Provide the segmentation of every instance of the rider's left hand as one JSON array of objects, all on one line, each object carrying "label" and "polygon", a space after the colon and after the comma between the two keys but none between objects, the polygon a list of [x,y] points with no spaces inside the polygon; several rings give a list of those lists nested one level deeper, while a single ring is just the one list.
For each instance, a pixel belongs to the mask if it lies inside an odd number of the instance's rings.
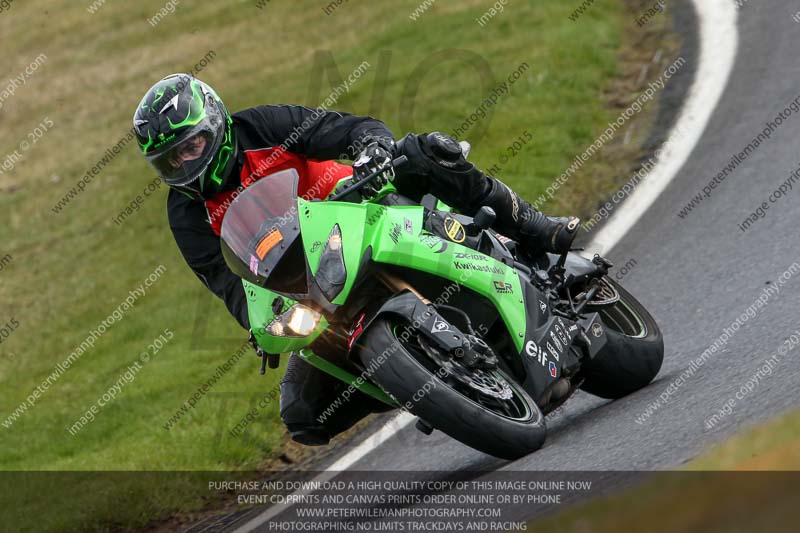
[{"label": "rider's left hand", "polygon": [[258,343],[253,333],[252,328],[249,331],[249,338],[248,340],[251,345],[255,351],[257,356],[261,358],[264,356],[265,352],[261,346]]}]

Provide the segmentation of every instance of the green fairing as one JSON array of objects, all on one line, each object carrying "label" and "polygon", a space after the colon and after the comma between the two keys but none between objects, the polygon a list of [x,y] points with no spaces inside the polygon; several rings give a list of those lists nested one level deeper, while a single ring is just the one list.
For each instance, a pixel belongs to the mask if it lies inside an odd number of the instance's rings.
[{"label": "green fairing", "polygon": [[[495,305],[510,332],[518,351],[522,351],[526,328],[526,315],[520,279],[515,270],[490,257],[480,254],[474,250],[450,241],[445,250],[439,253],[421,239],[440,239],[427,232],[422,232],[423,208],[419,206],[407,206],[387,208],[375,205],[371,207],[385,211],[378,217],[378,221],[369,231],[369,243],[373,248],[373,261],[401,266],[429,273],[450,280],[470,289],[483,296]],[[510,283],[510,292],[498,293],[494,287],[494,281]],[[458,258],[459,253],[482,257],[482,260]],[[397,233],[396,227],[400,228],[397,245],[390,236]],[[412,232],[406,231],[406,220],[411,222]],[[444,293],[441,298],[447,298]]]},{"label": "green fairing", "polygon": [[334,225],[338,224],[342,234],[342,246],[347,274],[347,278],[344,288],[332,303],[340,305],[345,302],[355,280],[358,266],[365,251],[370,242],[365,240],[365,223],[370,208],[379,207],[372,204],[358,204],[342,202],[308,202],[298,198],[298,212],[300,216],[301,230],[306,250],[306,255],[312,275],[317,275],[321,255]]},{"label": "green fairing", "polygon": [[342,369],[330,362],[308,350],[300,350],[297,355],[310,364],[347,383],[378,400],[399,407],[399,405],[391,397],[378,387]]},{"label": "green fairing", "polygon": [[[258,343],[266,350],[271,353],[283,353],[294,352],[310,364],[351,385],[378,400],[396,406],[396,402],[379,388],[372,384],[342,369],[318,356],[311,351],[303,348],[313,342],[328,326],[328,322],[323,318],[314,332],[310,336],[298,338],[272,336],[264,330],[277,316],[272,310],[272,302],[279,295],[243,280],[248,303],[248,310],[253,332]],[[280,313],[284,312],[297,302],[284,297],[285,303]]]},{"label": "green fairing", "polygon": [[[450,241],[442,252],[439,246],[430,247],[431,240],[441,239],[422,229],[424,209],[420,206],[406,206],[388,207],[375,203],[313,202],[298,199],[297,204],[306,258],[312,275],[317,275],[322,252],[334,226],[339,225],[342,237],[342,248],[347,275],[344,287],[332,303],[338,305],[345,303],[354,284],[362,258],[368,248],[372,247],[372,261],[400,266],[425,272],[450,280],[483,296],[496,306],[511,335],[517,350],[522,351],[526,329],[526,312],[523,300],[521,282],[515,270],[488,256],[482,256],[474,250]],[[271,308],[277,294],[244,281],[250,319],[256,339],[268,353],[286,353],[307,348],[328,325],[324,317],[312,333],[305,337],[281,337],[271,335],[264,330],[276,317]],[[385,396],[379,389],[306,350],[301,355],[309,363],[349,383],[372,397]],[[511,289],[504,293],[496,292],[494,282],[502,282]],[[297,302],[284,297],[283,313]],[[472,258],[459,258],[457,254],[468,254]],[[382,401],[394,404],[385,397],[380,397]],[[389,185],[381,195],[391,190]]]},{"label": "green fairing", "polygon": [[249,317],[252,331],[259,344],[269,353],[287,353],[301,349],[313,342],[328,325],[327,320],[323,317],[315,330],[308,337],[282,337],[269,334],[266,329],[277,316],[272,310],[273,301],[277,298],[283,298],[284,304],[279,314],[288,310],[296,301],[280,296],[273,292],[243,280],[244,287],[247,300]]}]

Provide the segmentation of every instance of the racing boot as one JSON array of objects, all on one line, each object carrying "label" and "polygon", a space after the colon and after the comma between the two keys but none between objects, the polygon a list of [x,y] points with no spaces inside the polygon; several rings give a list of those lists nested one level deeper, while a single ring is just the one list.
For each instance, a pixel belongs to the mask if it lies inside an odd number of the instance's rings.
[{"label": "racing boot", "polygon": [[486,175],[485,179],[490,182],[490,190],[480,202],[481,206],[489,206],[495,211],[497,218],[493,226],[499,232],[517,241],[524,250],[531,254],[546,252],[561,254],[569,251],[576,236],[580,225],[580,219],[576,217],[554,217],[546,216],[520,197],[502,182]]},{"label": "racing boot", "polygon": [[397,143],[395,156],[403,154],[408,158],[407,164],[399,168],[394,183],[399,192],[417,201],[427,192],[467,215],[474,216],[482,206],[490,206],[497,216],[492,228],[520,243],[523,250],[531,254],[546,252],[560,254],[569,250],[577,233],[580,221],[577,217],[563,218],[547,217],[523,200],[502,182],[486,174],[466,159],[466,147],[448,135],[436,132],[428,134],[409,134]]}]

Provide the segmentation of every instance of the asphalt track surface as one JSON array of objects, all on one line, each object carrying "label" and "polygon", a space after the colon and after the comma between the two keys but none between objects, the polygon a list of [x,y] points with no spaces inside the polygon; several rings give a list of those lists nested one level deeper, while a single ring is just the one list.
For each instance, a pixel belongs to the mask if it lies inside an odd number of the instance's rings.
[{"label": "asphalt track surface", "polygon": [[[800,235],[797,230],[800,179],[779,201],[771,202],[768,197],[800,167],[800,113],[792,113],[775,131],[683,219],[678,212],[770,123],[800,94],[800,57],[797,53],[800,25],[792,17],[800,8],[789,0],[745,3],[738,13],[739,47],[730,79],[700,139],[676,177],[633,228],[605,255],[619,265],[636,261],[621,283],[649,309],[664,332],[666,355],[660,375],[649,387],[613,403],[579,392],[554,416],[548,417],[548,439],[541,450],[514,462],[499,461],[466,447],[438,432],[426,437],[409,424],[351,466],[352,471],[429,471],[431,480],[450,471],[595,471],[667,470],[679,467],[713,444],[800,405],[800,348],[783,354],[781,348],[792,333],[800,329],[800,271],[778,287],[778,278],[800,259]],[[764,305],[746,318],[722,346],[676,388],[674,381],[770,287],[774,289]],[[758,386],[740,399],[736,396],[771,356],[776,365],[771,375],[759,378]],[[770,204],[765,214],[744,233],[739,226],[763,202]],[[710,428],[706,422],[730,400],[736,400],[733,409]],[[645,419],[638,418],[672,386],[668,403],[662,404]]]}]

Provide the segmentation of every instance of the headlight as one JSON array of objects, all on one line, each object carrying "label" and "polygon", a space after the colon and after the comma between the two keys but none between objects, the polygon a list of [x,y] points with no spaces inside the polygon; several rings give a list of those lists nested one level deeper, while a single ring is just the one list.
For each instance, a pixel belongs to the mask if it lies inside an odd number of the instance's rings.
[{"label": "headlight", "polygon": [[338,223],[333,227],[320,258],[319,267],[315,278],[320,288],[327,299],[332,302],[335,298],[342,290],[346,281],[347,276],[342,247],[342,236]]},{"label": "headlight", "polygon": [[290,337],[303,337],[307,336],[313,332],[320,320],[321,314],[301,304],[295,304],[287,311],[274,319],[266,328],[266,332],[273,336]]}]

